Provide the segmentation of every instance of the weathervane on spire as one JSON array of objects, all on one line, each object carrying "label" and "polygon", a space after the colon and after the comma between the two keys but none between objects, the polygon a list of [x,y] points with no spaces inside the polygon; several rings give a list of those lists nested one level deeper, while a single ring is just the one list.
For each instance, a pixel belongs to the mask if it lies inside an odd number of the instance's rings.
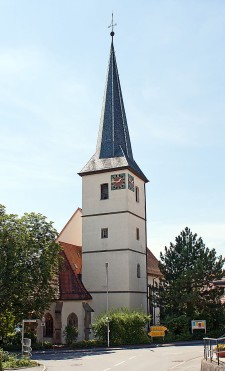
[{"label": "weathervane on spire", "polygon": [[113,37],[115,33],[114,32],[114,27],[118,24],[114,23],[113,22],[113,12],[112,14],[112,19],[111,24],[107,27],[110,28],[111,28],[111,33],[109,34]]}]

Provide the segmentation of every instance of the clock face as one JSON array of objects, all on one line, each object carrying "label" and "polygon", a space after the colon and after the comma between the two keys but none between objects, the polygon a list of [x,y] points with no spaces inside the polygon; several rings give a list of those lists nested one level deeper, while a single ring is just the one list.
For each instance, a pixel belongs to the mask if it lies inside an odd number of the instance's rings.
[{"label": "clock face", "polygon": [[134,192],[134,177],[129,174],[128,175],[128,189]]},{"label": "clock face", "polygon": [[123,174],[119,174],[111,175],[111,190],[115,190],[124,189],[126,188],[126,180],[125,173],[121,173]]}]

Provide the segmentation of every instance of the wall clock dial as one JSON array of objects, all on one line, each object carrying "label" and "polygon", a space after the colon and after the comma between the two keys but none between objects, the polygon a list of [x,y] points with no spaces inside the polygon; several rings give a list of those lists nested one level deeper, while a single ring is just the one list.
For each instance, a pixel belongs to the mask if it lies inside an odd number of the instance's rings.
[{"label": "wall clock dial", "polygon": [[126,178],[125,173],[121,173],[123,174],[117,174],[111,175],[111,190],[115,190],[124,189],[126,188]]}]

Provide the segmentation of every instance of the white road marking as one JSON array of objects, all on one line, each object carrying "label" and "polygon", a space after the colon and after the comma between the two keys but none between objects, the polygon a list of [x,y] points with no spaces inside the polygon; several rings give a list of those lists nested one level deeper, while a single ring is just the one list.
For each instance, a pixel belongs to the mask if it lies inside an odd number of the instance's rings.
[{"label": "white road marking", "polygon": [[116,367],[126,362],[124,361],[123,361],[119,363],[114,365],[114,367]]},{"label": "white road marking", "polygon": [[136,358],[136,356],[132,356],[134,357],[130,357],[129,360]]},{"label": "white road marking", "polygon": [[173,367],[167,370],[171,370],[176,368],[185,363],[187,361],[183,361]]},{"label": "white road marking", "polygon": [[112,368],[108,368],[102,371],[107,371],[111,369]]}]

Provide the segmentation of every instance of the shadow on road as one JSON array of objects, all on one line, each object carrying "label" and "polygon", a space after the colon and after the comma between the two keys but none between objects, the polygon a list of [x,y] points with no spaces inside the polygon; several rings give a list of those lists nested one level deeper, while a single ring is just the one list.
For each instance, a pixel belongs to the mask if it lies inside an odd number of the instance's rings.
[{"label": "shadow on road", "polygon": [[42,359],[47,360],[56,360],[75,359],[79,359],[95,355],[112,354],[116,352],[112,349],[108,350],[97,350],[73,351],[73,350],[65,352],[64,351],[50,352],[45,351],[37,353],[33,353],[32,355],[32,359],[34,360],[38,360]]},{"label": "shadow on road", "polygon": [[86,349],[80,350],[76,349],[72,350],[67,350],[45,351],[34,353],[32,355],[32,359],[37,360],[55,360],[76,359],[80,359],[85,357],[96,356],[106,354],[111,354],[115,353],[119,350],[124,350],[128,349],[132,350],[137,349],[147,349],[153,353],[155,348],[164,347],[173,347],[194,346],[203,345],[203,341],[195,341],[193,342],[182,342],[162,344],[151,344],[139,346],[126,346],[122,347],[110,348],[109,349],[105,348]]}]

